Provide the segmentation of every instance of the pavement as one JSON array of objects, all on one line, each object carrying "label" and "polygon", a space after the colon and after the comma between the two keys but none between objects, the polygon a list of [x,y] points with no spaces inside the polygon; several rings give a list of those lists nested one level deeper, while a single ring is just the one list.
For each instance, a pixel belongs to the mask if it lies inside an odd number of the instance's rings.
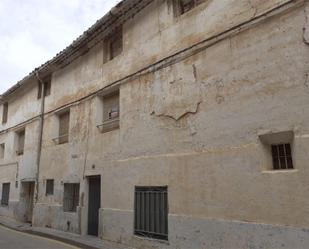
[{"label": "pavement", "polygon": [[13,219],[4,216],[0,216],[0,248],[3,249],[46,249],[135,249],[124,245],[103,240],[96,237],[90,236],[83,236],[76,234],[70,233],[48,228],[33,227],[29,224],[23,223],[18,222]]}]

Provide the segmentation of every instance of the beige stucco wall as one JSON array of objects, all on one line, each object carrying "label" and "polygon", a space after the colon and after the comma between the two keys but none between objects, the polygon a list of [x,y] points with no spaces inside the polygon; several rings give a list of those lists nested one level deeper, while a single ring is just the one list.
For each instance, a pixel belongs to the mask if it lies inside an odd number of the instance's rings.
[{"label": "beige stucco wall", "polygon": [[[305,7],[301,0],[299,5],[252,25],[249,29],[229,37],[187,58],[167,67],[126,82],[120,86],[120,129],[102,134],[97,127],[97,114],[102,108],[96,96],[77,101],[109,84],[174,53],[247,21],[287,1],[208,1],[181,17],[174,17],[170,1],[158,0],[124,25],[124,51],[122,55],[103,65],[103,45],[99,44],[89,52],[63,69],[53,73],[51,95],[46,98],[42,153],[39,180],[39,198],[34,211],[34,225],[50,227],[87,234],[87,175],[101,175],[100,237],[144,248],[151,245],[155,248],[247,248],[254,246],[264,248],[276,248],[281,241],[285,248],[308,248],[309,217],[307,208],[309,191],[307,159],[309,123],[309,90],[307,81],[309,46],[304,42],[303,28],[307,25]],[[139,239],[133,235],[133,221],[134,189],[135,185],[168,185],[169,207],[169,244]],[[260,134],[288,131],[294,131],[293,150],[294,170],[277,172],[271,171],[271,162],[259,138]],[[29,177],[34,174],[36,140],[38,125],[37,121],[26,126],[26,153],[21,159],[21,175]],[[40,110],[34,87],[12,103],[13,122],[21,122],[21,112],[24,118],[34,115]],[[80,206],[76,213],[64,213],[62,208],[63,196],[63,186],[64,182],[77,182],[81,183]],[[53,140],[57,135],[57,108],[65,107],[70,103],[70,138],[68,144],[57,145]],[[45,196],[46,179],[55,179],[55,196]],[[0,140],[12,141],[13,131],[0,135]],[[27,102],[29,111],[17,107]],[[12,154],[10,161],[17,161]],[[18,191],[14,195],[18,199]]]}]

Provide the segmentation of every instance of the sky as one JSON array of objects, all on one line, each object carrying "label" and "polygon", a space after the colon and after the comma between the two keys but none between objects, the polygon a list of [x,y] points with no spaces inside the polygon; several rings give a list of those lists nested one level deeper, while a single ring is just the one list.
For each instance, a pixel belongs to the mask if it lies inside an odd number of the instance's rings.
[{"label": "sky", "polygon": [[13,0],[0,0],[0,94],[16,83],[30,73],[34,69],[53,57],[67,46],[100,18],[106,14],[113,6],[117,4],[121,0]]}]

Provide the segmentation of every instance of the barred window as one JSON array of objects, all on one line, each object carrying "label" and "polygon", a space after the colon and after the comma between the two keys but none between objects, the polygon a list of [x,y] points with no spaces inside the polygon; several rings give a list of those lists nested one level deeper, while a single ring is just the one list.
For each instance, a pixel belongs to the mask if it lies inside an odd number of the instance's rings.
[{"label": "barred window", "polygon": [[135,187],[135,221],[134,230],[136,235],[154,238],[157,239],[168,240],[168,194],[167,187],[166,186],[162,187]]},{"label": "barred window", "polygon": [[293,164],[292,157],[291,148],[290,144],[281,144],[277,145],[272,145],[271,147],[272,151],[273,167],[274,170],[289,169],[293,169]]},{"label": "barred window", "polygon": [[77,208],[77,207],[79,204],[79,193],[80,185],[77,183],[65,183],[64,186],[64,195],[63,206],[64,212],[76,212]]},{"label": "barred window", "polygon": [[55,194],[54,193],[54,180],[52,179],[47,179],[46,184],[46,196],[51,195]]},{"label": "barred window", "polygon": [[11,183],[3,183],[2,186],[2,194],[1,205],[6,206],[8,206],[9,202],[10,185],[10,184]]}]

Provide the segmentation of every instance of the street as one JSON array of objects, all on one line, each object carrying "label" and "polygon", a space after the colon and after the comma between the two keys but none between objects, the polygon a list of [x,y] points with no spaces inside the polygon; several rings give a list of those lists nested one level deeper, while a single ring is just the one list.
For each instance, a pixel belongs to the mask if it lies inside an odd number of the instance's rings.
[{"label": "street", "polygon": [[73,246],[57,241],[50,239],[45,238],[38,236],[28,234],[9,229],[0,225],[0,249],[80,249],[77,247]]}]

